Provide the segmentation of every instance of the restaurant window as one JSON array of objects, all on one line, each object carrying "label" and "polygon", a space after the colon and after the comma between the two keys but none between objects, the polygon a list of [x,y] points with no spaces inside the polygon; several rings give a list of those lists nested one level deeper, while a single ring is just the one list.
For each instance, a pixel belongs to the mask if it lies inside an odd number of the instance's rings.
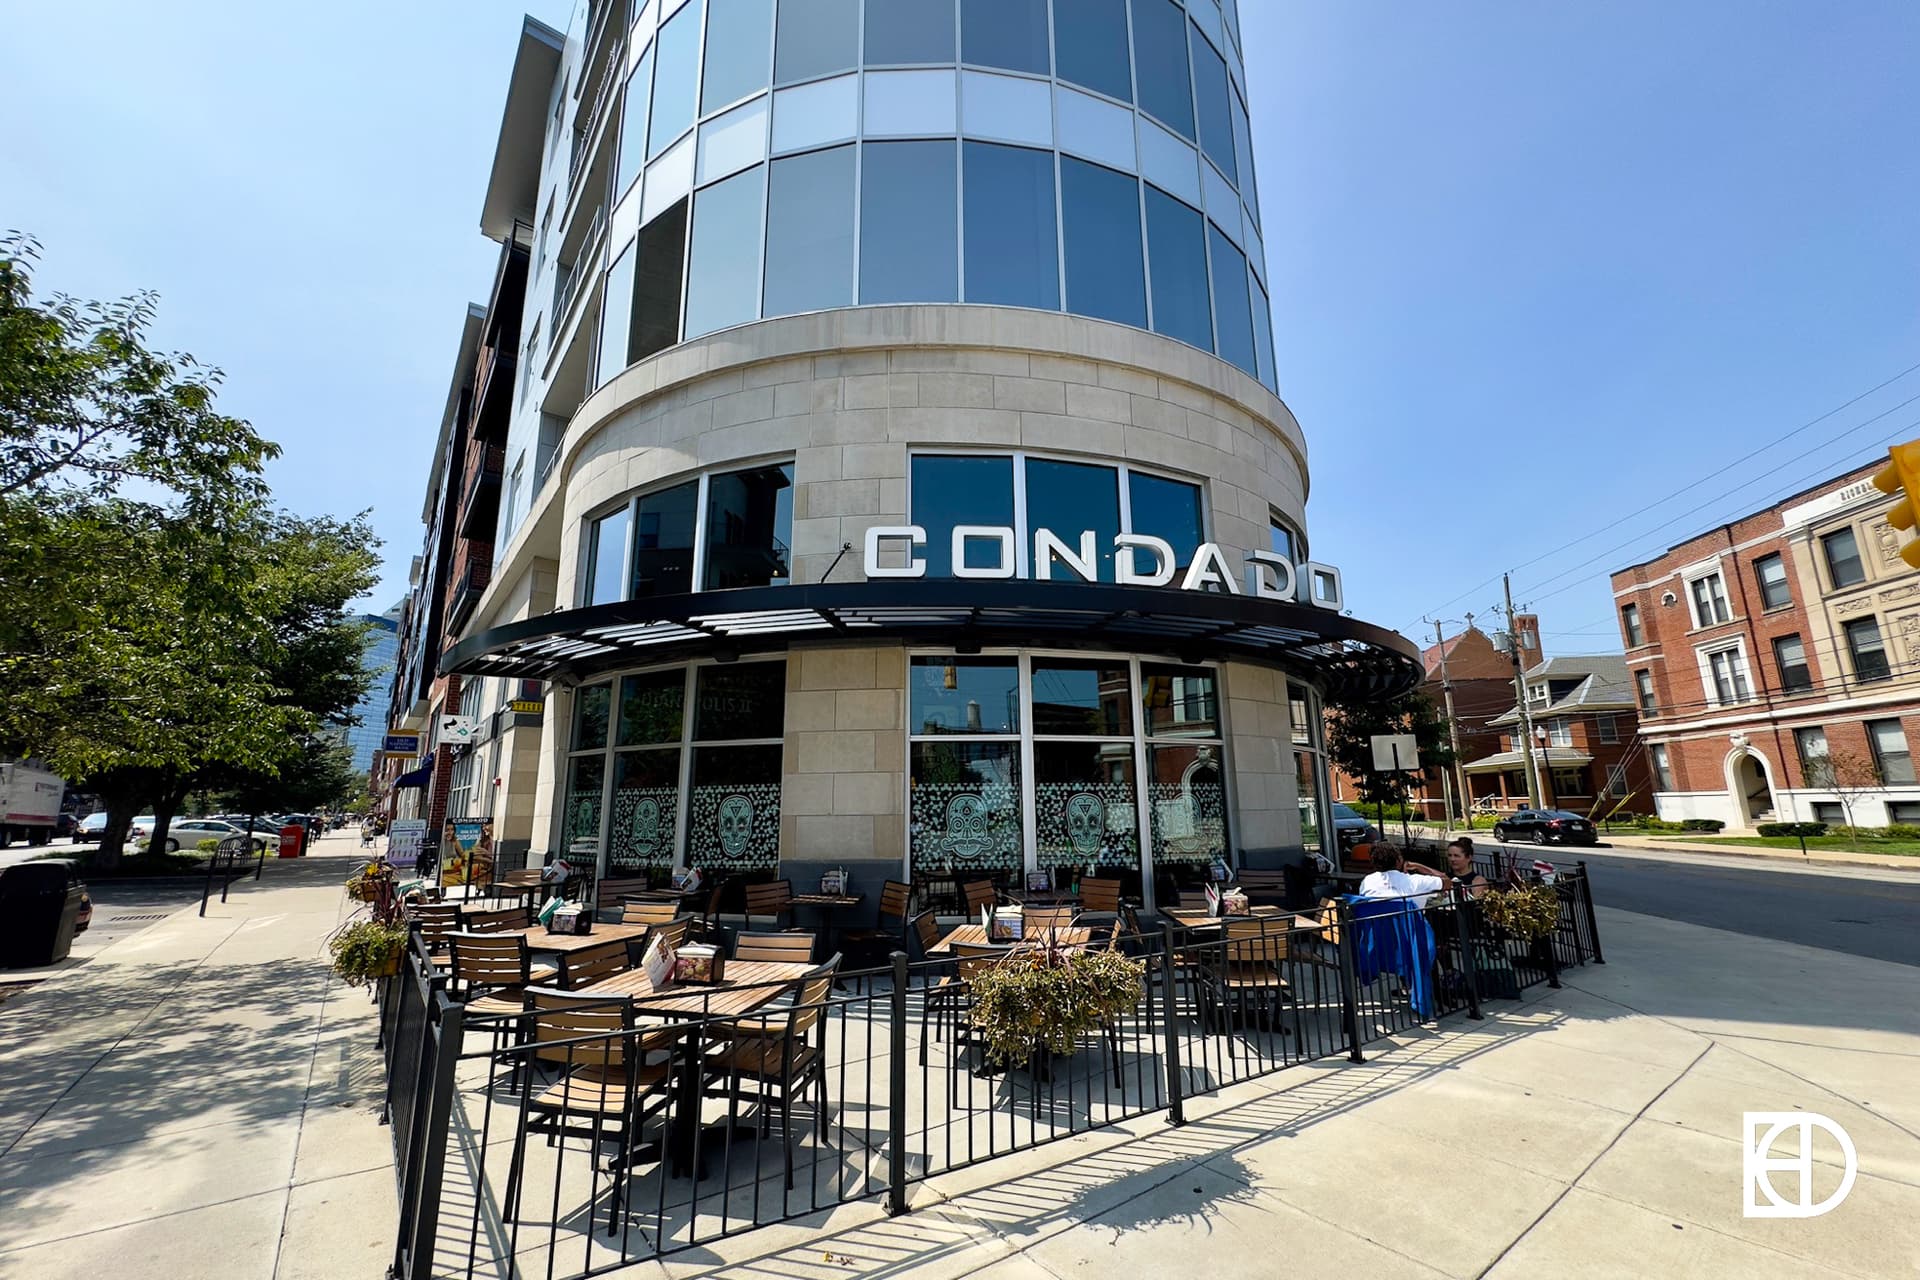
[{"label": "restaurant window", "polygon": [[1646,669],[1635,672],[1635,681],[1640,713],[1644,716],[1650,716],[1656,713],[1657,705],[1654,682],[1651,672]]},{"label": "restaurant window", "polygon": [[1692,580],[1689,585],[1696,627],[1705,627],[1728,622],[1731,616],[1723,580],[1720,574],[1716,572]]},{"label": "restaurant window", "polygon": [[692,564],[699,482],[689,481],[663,491],[641,496],[635,503],[636,529],[630,595],[635,598],[692,592]]},{"label": "restaurant window", "polygon": [[1800,636],[1796,634],[1774,638],[1772,645],[1782,689],[1789,693],[1810,691],[1813,686],[1812,679],[1804,644]]},{"label": "restaurant window", "polygon": [[587,573],[581,602],[584,607],[614,602],[622,598],[622,587],[631,523],[631,510],[627,505],[593,522],[587,552]]},{"label": "restaurant window", "polygon": [[562,806],[561,825],[561,846],[569,856],[583,858],[589,866],[597,863],[600,848],[602,811],[606,776],[606,755],[611,705],[611,686],[605,683],[583,687],[576,692],[567,773],[567,787]]},{"label": "restaurant window", "polygon": [[757,662],[698,667],[696,671],[686,864],[734,872],[772,869],[778,866],[786,674],[784,662]]},{"label": "restaurant window", "polygon": [[1178,567],[1184,569],[1205,537],[1204,504],[1201,486],[1131,470],[1128,474],[1128,503],[1133,533],[1160,537],[1172,546]]},{"label": "restaurant window", "polygon": [[1228,859],[1228,831],[1217,677],[1211,669],[1143,664],[1141,670],[1141,704],[1147,739],[1148,774],[1147,793],[1153,865],[1157,874],[1174,871],[1179,880],[1196,879],[1214,862]]},{"label": "restaurant window", "polygon": [[[1048,530],[1075,553],[1084,550],[1082,532],[1092,532],[1097,581],[1114,582],[1114,540],[1121,530],[1118,470],[1111,467],[1027,457],[1024,462],[1026,508],[1029,531]],[[1032,576],[1037,579],[1076,580],[1076,570],[1050,557],[1047,565],[1033,564]],[[1030,548],[1031,533],[1021,537],[1021,543]]]},{"label": "restaurant window", "polygon": [[686,670],[677,668],[623,677],[620,684],[610,821],[607,836],[609,869],[629,874],[672,865],[680,818],[680,785]]},{"label": "restaurant window", "polygon": [[1318,698],[1306,685],[1289,682],[1288,690],[1290,732],[1302,847],[1309,855],[1323,853],[1325,845],[1321,817],[1326,811],[1325,769]]},{"label": "restaurant window", "polygon": [[1832,587],[1838,589],[1865,582],[1866,575],[1854,532],[1849,528],[1823,535],[1821,541]]},{"label": "restaurant window", "polygon": [[1824,759],[1828,754],[1828,746],[1824,728],[1817,726],[1794,729],[1794,739],[1797,753],[1803,772],[1808,769],[1813,761]]},{"label": "restaurant window", "polygon": [[1665,792],[1675,790],[1668,748],[1662,744],[1649,747],[1649,758],[1654,780],[1654,790]]},{"label": "restaurant window", "polygon": [[1890,718],[1866,722],[1865,726],[1874,761],[1878,770],[1880,785],[1889,786],[1915,784],[1916,776],[1905,731],[1899,718]]},{"label": "restaurant window", "polygon": [[1783,557],[1779,552],[1758,558],[1754,563],[1754,571],[1764,609],[1783,608],[1791,603],[1791,592]]},{"label": "restaurant window", "polygon": [[[927,542],[922,552],[930,578],[952,577],[951,536],[953,528],[960,525],[1007,527],[1014,526],[1014,459],[1008,456],[915,455],[910,464],[912,521],[926,530]],[[999,550],[990,543],[975,540],[966,545],[964,565],[974,568],[991,567]]]},{"label": "restaurant window", "polygon": [[1042,868],[1069,867],[1139,869],[1138,807],[1135,789],[1132,678],[1127,659],[1079,660],[1035,657],[1031,661],[1036,865]]},{"label": "restaurant window", "polygon": [[909,710],[910,746],[909,854],[914,871],[963,879],[978,875],[1015,875],[1024,864],[1020,762],[1020,678],[1017,658],[915,657],[910,666]]},{"label": "restaurant window", "polygon": [[1625,647],[1631,648],[1640,646],[1645,643],[1638,606],[1630,603],[1621,607],[1620,611]]},{"label": "restaurant window", "polygon": [[[470,747],[461,752],[454,762],[450,773],[446,817],[450,819],[475,817],[475,780],[479,756],[474,748]],[[450,855],[452,850],[443,850],[443,855]]]},{"label": "restaurant window", "polygon": [[791,575],[790,551],[793,512],[794,474],[792,463],[781,463],[720,474],[710,477],[706,519],[706,559],[702,576],[702,590],[789,584]]},{"label": "restaurant window", "polygon": [[1843,630],[1852,662],[1855,678],[1863,683],[1890,678],[1890,668],[1877,620],[1868,617],[1843,623]]},{"label": "restaurant window", "polygon": [[1307,553],[1304,539],[1289,525],[1277,516],[1271,516],[1269,527],[1269,549],[1287,559],[1289,563],[1298,563],[1305,559]]}]

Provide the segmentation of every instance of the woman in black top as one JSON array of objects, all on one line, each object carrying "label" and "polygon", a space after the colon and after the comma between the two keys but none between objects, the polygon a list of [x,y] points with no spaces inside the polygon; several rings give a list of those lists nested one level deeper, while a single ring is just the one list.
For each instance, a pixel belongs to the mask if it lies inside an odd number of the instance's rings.
[{"label": "woman in black top", "polygon": [[1471,842],[1465,838],[1456,840],[1447,847],[1446,854],[1448,875],[1454,887],[1465,890],[1468,895],[1475,898],[1482,897],[1489,890],[1488,882],[1478,872],[1473,863]]}]

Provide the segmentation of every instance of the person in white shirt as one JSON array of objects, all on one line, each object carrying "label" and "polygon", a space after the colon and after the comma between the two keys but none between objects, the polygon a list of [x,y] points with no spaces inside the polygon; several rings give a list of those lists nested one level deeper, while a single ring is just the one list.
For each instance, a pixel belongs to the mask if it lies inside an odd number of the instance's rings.
[{"label": "person in white shirt", "polygon": [[1370,855],[1374,871],[1361,880],[1357,895],[1367,898],[1414,898],[1418,908],[1423,908],[1431,894],[1446,892],[1448,881],[1437,872],[1421,864],[1406,862],[1397,848],[1383,842],[1374,845]]}]

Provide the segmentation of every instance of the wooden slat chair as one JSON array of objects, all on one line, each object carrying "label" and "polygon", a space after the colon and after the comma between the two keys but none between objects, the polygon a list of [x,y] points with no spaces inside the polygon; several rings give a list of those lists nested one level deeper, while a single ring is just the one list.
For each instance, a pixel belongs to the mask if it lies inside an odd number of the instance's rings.
[{"label": "wooden slat chair", "polygon": [[1242,1013],[1251,1007],[1263,1023],[1273,1017],[1291,994],[1282,968],[1289,955],[1290,931],[1286,920],[1227,920],[1223,964],[1214,965],[1216,991],[1223,1003]]},{"label": "wooden slat chair", "polygon": [[1022,909],[1022,940],[1043,938],[1048,931],[1072,927],[1076,914],[1072,907],[1027,907]]},{"label": "wooden slat chair", "polygon": [[780,929],[782,919],[791,917],[793,892],[791,880],[784,880],[746,885],[744,900],[744,914],[747,928],[752,928],[756,920],[770,920],[775,929]]},{"label": "wooden slat chair", "polygon": [[892,951],[904,946],[912,889],[909,883],[888,880],[884,883],[880,897],[875,928],[846,931],[841,936],[841,945],[863,965],[882,963]]},{"label": "wooden slat chair", "polygon": [[641,893],[650,887],[649,879],[645,876],[601,879],[596,887],[595,905],[603,909],[623,905],[625,895]]},{"label": "wooden slat chair", "polygon": [[627,1172],[638,1129],[667,1104],[672,1085],[670,1062],[648,1062],[650,1051],[667,1048],[675,1033],[669,1030],[647,1033],[636,1031],[633,1005],[628,1001],[534,987],[525,992],[533,1061],[565,1072],[559,1079],[525,1100],[522,1123],[516,1130],[505,1198],[505,1218],[516,1220],[525,1162],[525,1143],[530,1133],[613,1142],[622,1155],[613,1162],[608,1221],[609,1235],[617,1233],[619,1217],[624,1213]]},{"label": "wooden slat chair", "polygon": [[1210,905],[1206,891],[1202,889],[1183,889],[1179,891],[1177,905],[1182,909],[1206,909]]},{"label": "wooden slat chair", "polygon": [[444,968],[449,964],[447,939],[451,933],[460,928],[460,905],[453,903],[416,904],[408,909],[408,918],[417,925],[423,942],[437,967]]},{"label": "wooden slat chair", "polygon": [[1287,893],[1287,886],[1283,869],[1255,869],[1243,868],[1238,873],[1238,882],[1241,889],[1247,893],[1250,905],[1284,905]]},{"label": "wooden slat chair", "polygon": [[724,1096],[735,1102],[756,1101],[761,1109],[761,1135],[768,1133],[771,1116],[769,1103],[778,1105],[784,1139],[786,1190],[792,1190],[794,1135],[791,1107],[796,1096],[804,1098],[809,1087],[815,1088],[814,1121],[817,1134],[832,1120],[827,1094],[825,1011],[840,958],[835,956],[804,980],[791,1006],[766,1020],[768,1035],[730,1037],[708,1056],[705,1065],[721,1079],[707,1089],[708,1096]]},{"label": "wooden slat chair", "polygon": [[[946,1004],[953,1031],[954,1069],[959,1067],[959,1056],[964,1050],[970,1055],[974,1039],[970,1031],[971,984],[975,977],[1007,956],[1012,948],[1001,945],[985,945],[957,942],[951,947],[955,965],[953,980],[954,995]],[[950,1098],[956,1106],[959,1098],[959,1082],[957,1076],[951,1082]]]},{"label": "wooden slat chair", "polygon": [[[524,990],[536,982],[552,980],[558,972],[552,964],[533,965],[526,935],[515,933],[482,933],[457,930],[449,935],[452,990],[462,999],[471,1018],[519,1014],[524,1006]],[[503,1043],[512,1035],[513,1023],[502,1020],[496,1030],[496,1038]]]},{"label": "wooden slat chair", "polygon": [[[928,983],[922,990],[922,1012],[919,1061],[923,1067],[927,1060],[927,1047],[930,1026],[936,1039],[943,1034],[946,1006],[960,997],[961,991],[956,974],[946,973]],[[933,909],[915,916],[912,923],[923,961],[933,959],[929,952],[941,941],[942,932]]]},{"label": "wooden slat chair", "polygon": [[965,906],[965,912],[970,921],[977,921],[982,909],[997,906],[1000,901],[1000,893],[992,880],[979,880],[964,883],[961,888]]},{"label": "wooden slat chair", "polygon": [[626,971],[634,966],[628,939],[618,939],[600,945],[562,954],[558,958],[558,971],[555,983],[561,990],[576,991],[593,983]]},{"label": "wooden slat chair", "polygon": [[1079,882],[1082,912],[1104,915],[1110,913],[1117,915],[1120,911],[1121,893],[1121,883],[1118,879],[1090,877]]},{"label": "wooden slat chair", "polygon": [[669,923],[679,917],[678,904],[670,901],[638,900],[629,898],[623,901],[624,911],[621,922],[657,925]]},{"label": "wooden slat chair", "polygon": [[480,933],[500,932],[528,928],[534,921],[534,915],[525,905],[494,909],[464,911],[461,918],[462,926],[467,932]]},{"label": "wooden slat chair", "polygon": [[736,935],[732,959],[738,962],[811,963],[816,936],[811,932],[753,933],[743,932]]}]

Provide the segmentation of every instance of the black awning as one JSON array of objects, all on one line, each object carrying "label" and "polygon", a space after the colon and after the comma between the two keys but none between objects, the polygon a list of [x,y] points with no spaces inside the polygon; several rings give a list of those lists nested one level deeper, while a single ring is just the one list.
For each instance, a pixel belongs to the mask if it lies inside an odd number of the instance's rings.
[{"label": "black awning", "polygon": [[433,769],[435,753],[430,751],[421,766],[411,771],[403,773],[394,779],[390,789],[395,790],[411,788],[424,788],[428,786]]},{"label": "black awning", "polygon": [[968,650],[999,645],[1160,653],[1180,661],[1248,661],[1281,667],[1307,678],[1331,696],[1387,697],[1418,685],[1424,674],[1416,645],[1395,632],[1309,605],[1220,593],[1054,581],[922,579],[741,589],[644,598],[543,615],[471,635],[443,654],[440,672],[576,682],[610,670],[658,662],[781,651],[796,645],[900,641]]}]

